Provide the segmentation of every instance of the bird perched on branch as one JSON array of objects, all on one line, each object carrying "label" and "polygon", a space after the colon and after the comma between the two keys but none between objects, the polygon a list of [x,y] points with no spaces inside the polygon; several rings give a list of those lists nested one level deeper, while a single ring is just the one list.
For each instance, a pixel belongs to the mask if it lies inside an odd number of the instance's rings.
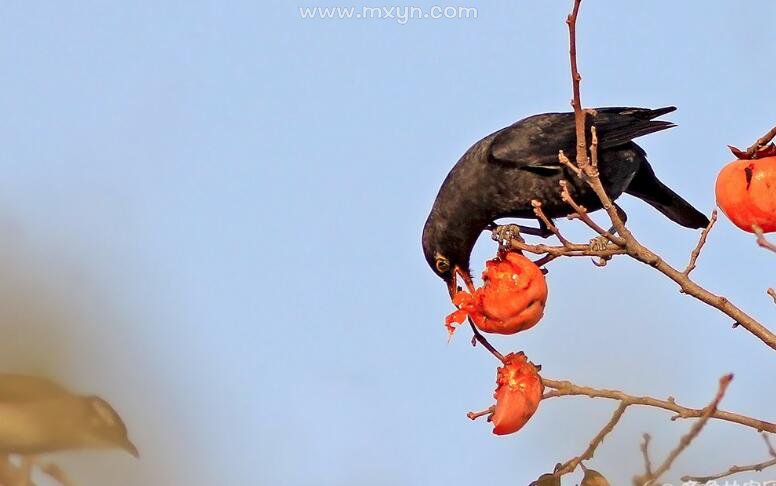
[{"label": "bird perched on branch", "polygon": [[[469,262],[472,249],[480,233],[500,218],[535,218],[531,200],[540,200],[544,213],[550,218],[566,217],[574,210],[561,199],[560,180],[567,180],[570,195],[589,211],[601,210],[602,204],[590,187],[559,160],[559,151],[574,155],[576,148],[575,118],[573,113],[546,113],[525,118],[478,141],[463,155],[444,180],[424,227],[422,241],[425,257],[432,270],[446,282],[451,295],[457,290],[456,273],[469,278]],[[708,223],[707,218],[658,179],[647,160],[644,150],[633,142],[634,138],[673,127],[673,123],[654,119],[677,109],[673,106],[655,109],[619,107],[590,109],[586,121],[589,141],[591,125],[596,127],[598,142],[598,167],[602,184],[611,199],[616,199],[624,192],[640,198],[680,225],[693,229],[705,227]],[[520,228],[523,232],[547,237],[551,234],[546,226],[539,220],[539,228]]]}]

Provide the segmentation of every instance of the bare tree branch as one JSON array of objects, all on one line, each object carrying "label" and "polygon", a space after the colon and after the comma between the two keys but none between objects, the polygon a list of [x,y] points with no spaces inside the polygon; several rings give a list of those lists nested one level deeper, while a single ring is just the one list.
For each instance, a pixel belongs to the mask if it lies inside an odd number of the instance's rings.
[{"label": "bare tree branch", "polygon": [[[542,378],[542,380],[546,387],[554,390],[545,393],[543,399],[567,396],[585,396],[593,398],[602,398],[627,402],[631,405],[649,406],[675,412],[671,420],[703,417],[704,409],[695,409],[678,404],[672,396],[664,400],[646,396],[638,396],[630,395],[619,390],[601,389],[577,385],[569,381],[560,381]],[[776,424],[730,412],[715,410],[711,417],[717,419],[739,424],[755,429],[759,432],[764,431],[776,433]]]},{"label": "bare tree branch", "polygon": [[767,460],[759,463],[743,466],[732,466],[726,471],[719,473],[706,476],[693,476],[687,475],[682,477],[681,480],[687,482],[689,481],[704,484],[710,481],[726,477],[743,472],[759,472],[769,467],[776,465],[776,453],[770,443],[767,434],[762,434],[765,441],[772,459]]},{"label": "bare tree branch", "polygon": [[627,401],[621,401],[619,405],[608,422],[605,425],[591,441],[585,451],[580,455],[569,460],[556,470],[555,475],[558,476],[572,472],[580,465],[582,461],[588,460],[592,458],[597,447],[602,443],[604,439],[615,427],[621,418],[627,408],[631,403]]},{"label": "bare tree branch", "polygon": [[476,327],[474,323],[470,317],[467,318],[474,335],[471,342],[472,346],[476,346],[477,342],[478,342],[502,363],[506,364],[506,360],[504,356],[490,344],[484,336],[480,332]]},{"label": "bare tree branch", "polygon": [[680,439],[679,443],[668,455],[662,464],[649,475],[642,478],[634,478],[634,484],[641,486],[646,486],[652,484],[670,469],[671,466],[676,459],[691,443],[700,433],[708,421],[714,414],[728,387],[733,378],[731,373],[720,378],[718,391],[715,397],[712,401],[704,410],[703,414],[698,421],[694,423],[689,432]]},{"label": "bare tree branch", "polygon": [[571,102],[574,112],[580,114],[583,123],[576,123],[576,158],[577,166],[583,170],[588,164],[587,147],[585,137],[585,132],[584,113],[581,106],[580,84],[581,76],[578,70],[576,50],[576,23],[581,2],[581,0],[574,0],[572,12],[568,16],[566,21],[569,33],[569,56],[572,79],[573,97]]},{"label": "bare tree branch", "polygon": [[532,200],[531,203],[534,209],[534,212],[537,217],[558,239],[564,247],[568,248],[570,246],[570,242],[562,235],[557,227],[550,218],[548,218],[542,209],[542,205],[540,201],[536,200]]},{"label": "bare tree branch", "polygon": [[488,421],[490,421],[490,415],[492,415],[495,411],[495,406],[492,406],[480,412],[471,412],[471,411],[466,414],[467,418],[472,419],[470,420],[475,420],[480,417],[484,416],[488,416]]},{"label": "bare tree branch", "polygon": [[651,436],[647,433],[643,433],[643,441],[640,448],[644,462],[645,472],[645,476],[653,476],[651,460],[649,454],[649,444],[651,440]]},{"label": "bare tree branch", "polygon": [[756,241],[759,246],[772,251],[776,253],[776,245],[768,240],[766,238],[762,229],[758,225],[753,225],[752,228],[757,238]]},{"label": "bare tree branch", "polygon": [[711,215],[710,221],[706,228],[702,232],[698,243],[695,249],[692,251],[689,263],[685,269],[682,273],[688,276],[692,270],[696,268],[696,263],[701,251],[701,250],[706,242],[709,233],[717,220],[717,211],[718,210],[714,209]]},{"label": "bare tree branch", "polygon": [[[679,285],[682,292],[695,298],[719,310],[731,318],[737,326],[743,327],[776,351],[776,335],[755,319],[733,304],[724,296],[716,295],[697,284],[686,274],[670,265],[654,252],[640,243],[626,227],[613,202],[605,190],[598,175],[597,144],[594,136],[591,152],[592,161],[588,158],[585,125],[586,114],[582,107],[580,93],[581,76],[577,68],[576,25],[581,0],[574,0],[572,12],[566,19],[569,31],[569,47],[573,97],[572,104],[575,116],[575,126],[577,141],[576,166],[580,169],[581,177],[596,194],[616,230],[617,236],[610,235],[599,227],[591,225],[589,217],[582,220],[600,234],[607,237],[611,242],[627,250],[627,254],[633,258],[656,269]],[[567,196],[563,199],[570,203],[571,197],[566,189]],[[561,153],[559,157],[562,163],[565,156]]]},{"label": "bare tree branch", "polygon": [[764,135],[760,138],[751,146],[747,149],[746,153],[750,158],[755,154],[762,148],[766,146],[770,141],[776,137],[776,125]]}]

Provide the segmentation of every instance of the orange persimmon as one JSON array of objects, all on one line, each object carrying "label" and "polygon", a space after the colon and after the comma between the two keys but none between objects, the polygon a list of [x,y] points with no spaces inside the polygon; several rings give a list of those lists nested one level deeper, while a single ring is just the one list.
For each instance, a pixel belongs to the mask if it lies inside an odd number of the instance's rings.
[{"label": "orange persimmon", "polygon": [[449,332],[454,332],[454,324],[463,322],[468,315],[477,327],[484,332],[502,334],[513,334],[530,328],[540,321],[543,314],[548,291],[544,276],[540,268],[522,254],[514,252],[501,252],[497,257],[486,262],[486,268],[483,274],[483,286],[473,292],[459,291],[453,298],[453,304],[459,309],[447,316],[446,323]]},{"label": "orange persimmon", "polygon": [[746,156],[745,152],[734,150],[739,159],[725,166],[720,172],[717,178],[715,190],[717,204],[731,221],[742,230],[749,232],[754,232],[753,226],[758,226],[766,233],[776,231],[776,152],[771,148],[768,152],[762,150],[752,159],[741,158]]},{"label": "orange persimmon", "polygon": [[497,385],[494,395],[496,402],[495,408],[491,420],[494,426],[493,433],[497,435],[503,435],[516,432],[524,426],[538,408],[544,389],[542,381],[538,373],[539,369],[532,363],[528,361],[524,353],[511,353],[506,356],[504,366],[499,368],[497,372]]}]

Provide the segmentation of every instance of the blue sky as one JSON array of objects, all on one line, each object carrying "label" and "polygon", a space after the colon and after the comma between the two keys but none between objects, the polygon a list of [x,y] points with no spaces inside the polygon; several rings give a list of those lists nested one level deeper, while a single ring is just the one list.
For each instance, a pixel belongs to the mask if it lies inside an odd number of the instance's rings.
[{"label": "blue sky", "polygon": [[[82,453],[57,456],[80,484],[399,485],[522,484],[581,451],[616,404],[575,398],[548,401],[520,434],[494,438],[488,425],[468,422],[464,412],[490,404],[497,362],[470,345],[464,332],[447,345],[442,319],[451,308],[443,285],[427,268],[420,249],[420,229],[443,177],[461,154],[480,137],[533,113],[567,110],[570,97],[565,18],[571,2],[472,2],[477,19],[412,20],[403,25],[391,19],[315,20],[300,18],[298,7],[316,3],[193,1],[185,2],[28,2],[5,5],[0,20],[0,129],[3,176],[0,180],[0,267],[7,275],[0,285],[0,365],[3,369],[46,374],[80,391],[100,393],[122,413],[143,456],[139,462],[120,454]],[[712,210],[714,174],[731,158],[725,144],[746,146],[772,126],[776,3],[721,1],[701,8],[687,1],[622,2],[610,0],[583,4],[578,34],[584,105],[679,106],[669,118],[680,127],[641,140],[659,177],[705,212]],[[643,265],[620,258],[602,270],[581,259],[552,262],[549,278],[550,294],[545,320],[529,332],[492,340],[503,351],[522,349],[553,378],[676,399],[700,407],[712,397],[720,374],[737,373],[723,407],[774,421],[773,353],[722,315],[678,293],[674,285]],[[775,259],[723,218],[710,237],[694,276],[773,327],[775,308],[764,292],[773,282]],[[590,463],[621,485],[642,467],[637,445],[643,431],[652,433],[655,453],[666,452],[691,424],[669,421],[666,412],[633,409]],[[666,479],[767,458],[756,432],[712,423]],[[698,234],[675,226],[644,203],[622,198],[634,233],[676,266],[684,265]],[[485,237],[475,251],[475,269],[495,250]],[[563,221],[560,228],[580,241],[591,236],[578,224]]]}]

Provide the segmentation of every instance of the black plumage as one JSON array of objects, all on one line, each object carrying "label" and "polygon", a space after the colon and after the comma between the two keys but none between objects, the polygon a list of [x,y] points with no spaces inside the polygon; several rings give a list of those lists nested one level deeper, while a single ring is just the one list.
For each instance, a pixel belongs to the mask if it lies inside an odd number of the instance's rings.
[{"label": "black plumage", "polygon": [[[591,212],[602,208],[599,199],[587,185],[559,162],[558,155],[562,149],[573,160],[576,140],[574,113],[546,113],[525,118],[478,141],[459,160],[444,180],[424,227],[422,241],[425,256],[431,268],[453,288],[456,268],[468,276],[470,254],[479,234],[495,220],[501,218],[535,218],[531,203],[533,199],[541,201],[543,211],[551,218],[566,217],[573,210],[561,199],[559,181],[568,180],[571,195]],[[708,219],[659,180],[647,160],[644,150],[633,142],[634,138],[673,127],[673,123],[654,119],[675,110],[675,106],[655,109],[612,107],[595,109],[586,117],[588,128],[595,124],[599,143],[599,170],[602,183],[611,199],[616,199],[624,192],[644,200],[673,221],[688,228],[700,228],[708,225]]]}]

